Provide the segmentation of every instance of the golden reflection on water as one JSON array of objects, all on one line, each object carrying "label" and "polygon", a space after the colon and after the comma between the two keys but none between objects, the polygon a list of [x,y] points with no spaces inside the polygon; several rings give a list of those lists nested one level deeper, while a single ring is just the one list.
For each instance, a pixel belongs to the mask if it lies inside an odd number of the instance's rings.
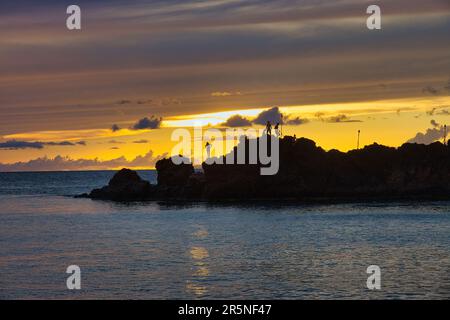
[{"label": "golden reflection on water", "polygon": [[[193,279],[186,282],[186,291],[194,294],[199,297],[204,295],[208,292],[208,288],[201,281],[210,275],[210,271],[206,259],[210,257],[207,248],[197,243],[189,248],[189,253],[193,264],[191,270],[191,275]],[[196,242],[206,239],[209,234],[205,228],[200,226],[198,230],[191,234]]]},{"label": "golden reflection on water", "polygon": [[188,292],[190,292],[199,297],[205,295],[207,292],[207,287],[192,281],[187,281],[186,286],[187,293]]},{"label": "golden reflection on water", "polygon": [[203,239],[207,237],[208,235],[208,231],[204,229],[201,229],[193,233],[194,236],[200,239]]},{"label": "golden reflection on water", "polygon": [[202,260],[209,257],[209,254],[206,248],[202,247],[192,247],[190,250],[190,254],[193,259],[196,260]]},{"label": "golden reflection on water", "polygon": [[205,277],[209,276],[209,270],[207,266],[198,266],[194,273],[195,276],[201,277]]}]

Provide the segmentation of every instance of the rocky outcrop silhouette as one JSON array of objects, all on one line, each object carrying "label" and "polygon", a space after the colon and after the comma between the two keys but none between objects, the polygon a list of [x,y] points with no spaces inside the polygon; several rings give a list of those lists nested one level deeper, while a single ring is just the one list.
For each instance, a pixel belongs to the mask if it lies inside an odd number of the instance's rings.
[{"label": "rocky outcrop silhouette", "polygon": [[[286,199],[312,201],[378,199],[450,199],[450,147],[437,142],[430,145],[412,144],[405,144],[398,148],[386,147],[376,143],[359,150],[353,150],[345,153],[335,150],[326,151],[316,145],[314,141],[303,138],[298,139],[287,136],[280,140],[280,167],[278,173],[272,176],[260,176],[261,163],[253,164],[202,164],[203,172],[195,172],[191,164],[176,165],[169,159],[160,160],[156,165],[158,173],[158,185],[152,185],[140,179],[135,172],[124,169],[118,172],[106,187],[92,191],[87,197],[97,199],[105,199],[125,201],[140,200],[190,199],[195,200],[277,200]],[[248,159],[248,138],[240,143],[246,143],[246,156]]]},{"label": "rocky outcrop silhouette", "polygon": [[122,169],[114,175],[107,186],[97,189],[92,190],[87,197],[94,199],[98,199],[118,201],[133,201],[150,199],[149,195],[151,195],[154,188],[149,182],[140,178],[137,172],[127,169]]},{"label": "rocky outcrop silhouette", "polygon": [[177,165],[170,159],[162,159],[157,162],[155,167],[158,172],[157,182],[159,186],[170,186],[168,187],[185,186],[188,181],[190,176],[194,173],[194,169],[192,165],[183,163]]}]

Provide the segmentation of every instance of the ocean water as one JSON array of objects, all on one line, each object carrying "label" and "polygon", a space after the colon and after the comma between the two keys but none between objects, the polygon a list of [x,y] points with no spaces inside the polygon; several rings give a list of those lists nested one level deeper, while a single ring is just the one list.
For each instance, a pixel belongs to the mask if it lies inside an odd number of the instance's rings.
[{"label": "ocean water", "polygon": [[[27,173],[0,173],[0,299],[267,299],[450,299],[450,202],[382,203],[366,203],[319,205],[307,205],[280,203],[252,204],[165,203],[159,202],[124,204],[71,197],[106,184],[115,172],[93,172]],[[66,286],[66,267],[77,264],[81,269],[81,290],[68,290]],[[366,268],[377,264],[381,269],[381,290],[368,290]],[[154,182],[157,175],[152,171],[140,171],[141,176]]]}]

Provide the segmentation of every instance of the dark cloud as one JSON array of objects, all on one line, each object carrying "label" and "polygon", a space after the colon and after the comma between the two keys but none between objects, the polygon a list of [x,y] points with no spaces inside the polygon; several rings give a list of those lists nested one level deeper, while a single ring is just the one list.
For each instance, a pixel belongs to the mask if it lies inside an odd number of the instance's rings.
[{"label": "dark cloud", "polygon": [[254,124],[265,125],[266,125],[268,121],[272,123],[281,123],[283,118],[283,114],[280,111],[278,107],[273,107],[273,108],[261,112],[253,121]]},{"label": "dark cloud", "polygon": [[67,141],[62,141],[60,142],[42,142],[43,145],[52,146],[74,146],[79,145],[86,146],[87,143],[84,141],[73,142]]},{"label": "dark cloud", "polygon": [[447,91],[450,92],[450,78],[449,81],[448,81],[446,86],[443,88]]},{"label": "dark cloud", "polygon": [[46,146],[72,146],[81,145],[85,146],[87,142],[83,141],[73,142],[68,141],[52,142],[43,142],[37,141],[33,142],[25,141],[10,140],[5,142],[0,143],[0,149],[12,150],[23,149],[41,149],[45,147]]},{"label": "dark cloud", "polygon": [[435,120],[431,120],[430,123],[434,128],[436,128],[440,126]]},{"label": "dark cloud", "polygon": [[133,102],[129,100],[121,100],[119,101],[115,104],[122,105],[130,104]]},{"label": "dark cloud", "polygon": [[430,144],[444,138],[445,132],[444,126],[439,124],[435,120],[431,120],[430,123],[432,127],[432,128],[427,129],[425,133],[420,133],[422,132],[417,133],[415,137],[408,140],[407,142],[410,143],[426,144]]},{"label": "dark cloud", "polygon": [[107,142],[110,144],[123,144],[124,142],[116,140],[111,140]]},{"label": "dark cloud", "polygon": [[341,115],[334,116],[326,119],[325,121],[329,123],[346,123],[359,122],[363,122],[360,120],[355,120],[351,119],[347,116],[344,114],[339,114]]},{"label": "dark cloud", "polygon": [[123,99],[116,102],[117,105],[124,105],[135,104],[140,105],[152,103],[153,101],[152,99],[134,100]]},{"label": "dark cloud", "polygon": [[439,94],[439,90],[431,86],[426,86],[428,87],[424,87],[422,90],[423,93],[428,94],[435,95]]},{"label": "dark cloud", "polygon": [[149,151],[148,153],[142,156],[138,156],[130,161],[123,156],[115,159],[103,161],[98,159],[73,159],[69,157],[64,157],[59,155],[54,158],[41,157],[27,162],[19,162],[11,164],[0,164],[0,172],[15,171],[48,171],[71,170],[102,170],[115,169],[123,167],[134,168],[149,168],[154,167],[155,163],[159,160],[166,157],[166,153],[159,156],[154,155],[153,151]]},{"label": "dark cloud", "polygon": [[140,139],[142,140],[133,141],[133,143],[138,144],[142,144],[149,143],[149,140],[144,139]]},{"label": "dark cloud", "polygon": [[120,130],[120,128],[117,124],[113,124],[111,128],[112,131],[115,132]]},{"label": "dark cloud", "polygon": [[240,115],[234,115],[229,118],[228,118],[226,122],[223,123],[224,126],[231,127],[247,127],[252,126],[252,122],[246,118],[245,118]]},{"label": "dark cloud", "polygon": [[61,142],[51,142],[41,143],[49,146],[75,146],[76,144],[72,142],[67,141],[63,141]]},{"label": "dark cloud", "polygon": [[112,147],[109,149],[116,150],[121,149],[118,147]]},{"label": "dark cloud", "polygon": [[11,140],[4,142],[0,143],[0,149],[12,150],[23,149],[41,149],[45,146],[40,142],[31,142],[12,140]]},{"label": "dark cloud", "polygon": [[293,118],[289,118],[287,119],[289,120],[285,121],[287,125],[291,125],[295,126],[296,125],[300,125],[308,123],[309,121],[308,119],[297,117]]},{"label": "dark cloud", "polygon": [[139,100],[135,102],[139,105],[152,103],[154,101],[150,99],[146,100]]},{"label": "dark cloud", "polygon": [[160,128],[162,120],[162,118],[160,117],[158,118],[152,115],[150,118],[146,117],[139,120],[132,126],[133,131],[134,130],[152,129],[156,129]]},{"label": "dark cloud", "polygon": [[293,126],[297,125],[301,125],[309,122],[309,120],[304,118],[296,117],[292,118],[288,115],[284,114],[280,111],[278,107],[274,107],[264,111],[259,114],[253,121],[253,123],[262,125],[266,125],[268,120],[273,124],[279,123]]}]

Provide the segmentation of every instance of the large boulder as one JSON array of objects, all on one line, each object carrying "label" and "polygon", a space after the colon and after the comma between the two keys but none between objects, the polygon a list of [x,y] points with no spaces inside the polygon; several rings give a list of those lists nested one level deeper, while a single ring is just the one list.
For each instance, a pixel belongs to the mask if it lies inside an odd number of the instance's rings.
[{"label": "large boulder", "polygon": [[101,199],[119,201],[127,201],[146,200],[151,198],[153,189],[150,183],[140,178],[136,171],[128,169],[123,169],[118,171],[109,182],[108,186],[98,189],[94,189],[89,195],[90,198],[97,199]]}]

